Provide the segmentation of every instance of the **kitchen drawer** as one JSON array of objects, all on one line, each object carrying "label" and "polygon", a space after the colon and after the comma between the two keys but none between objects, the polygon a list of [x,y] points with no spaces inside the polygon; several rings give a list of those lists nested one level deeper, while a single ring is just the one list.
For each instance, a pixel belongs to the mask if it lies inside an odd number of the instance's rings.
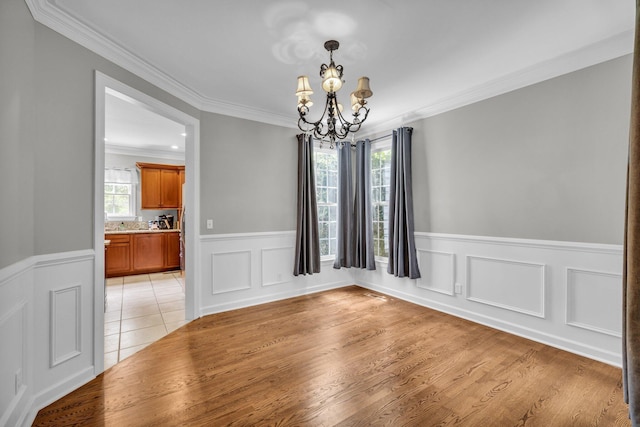
[{"label": "kitchen drawer", "polygon": [[116,243],[129,243],[130,241],[131,235],[129,234],[105,234],[105,240],[110,240],[111,244]]}]

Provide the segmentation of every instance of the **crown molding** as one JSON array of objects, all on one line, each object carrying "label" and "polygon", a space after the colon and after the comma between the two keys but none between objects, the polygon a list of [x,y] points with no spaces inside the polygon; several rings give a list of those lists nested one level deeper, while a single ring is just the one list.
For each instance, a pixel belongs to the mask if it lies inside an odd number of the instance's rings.
[{"label": "crown molding", "polygon": [[[76,19],[55,5],[55,0],[25,0],[35,20],[121,67],[131,72],[202,111],[296,129],[297,117],[280,114],[202,96],[195,90],[185,85],[155,66]],[[394,118],[369,125],[366,130],[367,135],[385,131],[421,119],[436,115],[587,67],[628,54],[633,52],[633,30],[631,29],[596,43],[464,90],[433,102],[417,110],[403,112]]]},{"label": "crown molding", "polygon": [[531,66],[475,86],[434,102],[420,109],[404,113],[384,122],[375,124],[367,128],[367,135],[371,135],[408,124],[417,120],[433,116],[484,100],[588,67],[633,53],[634,45],[634,30],[627,30],[609,38]]},{"label": "crown molding", "polygon": [[39,0],[24,0],[35,20],[84,47],[145,80],[198,109],[208,112],[288,127],[295,127],[295,118],[228,102],[209,98],[203,96],[193,89],[185,85],[149,62],[134,54],[123,46],[114,42],[104,35],[98,32],[56,6],[55,1]]}]

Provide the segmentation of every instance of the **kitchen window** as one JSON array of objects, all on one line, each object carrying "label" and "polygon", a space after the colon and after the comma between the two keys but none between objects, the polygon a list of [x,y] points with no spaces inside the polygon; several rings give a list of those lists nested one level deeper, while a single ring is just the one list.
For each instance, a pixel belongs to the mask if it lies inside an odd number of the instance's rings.
[{"label": "kitchen window", "polygon": [[135,193],[136,189],[137,176],[135,172],[128,169],[105,169],[104,196],[104,208],[107,219],[129,220],[133,220],[136,215]]}]

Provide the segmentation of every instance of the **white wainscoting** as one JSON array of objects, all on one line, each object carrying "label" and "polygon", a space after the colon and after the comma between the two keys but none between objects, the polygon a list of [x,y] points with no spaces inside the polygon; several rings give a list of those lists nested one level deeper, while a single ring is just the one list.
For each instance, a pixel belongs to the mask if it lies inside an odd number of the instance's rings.
[{"label": "white wainscoting", "polygon": [[332,268],[333,260],[322,262],[321,273],[297,277],[293,275],[293,261],[295,246],[295,231],[248,233],[201,236],[201,261],[202,275],[200,316],[287,298],[354,284],[349,270]]},{"label": "white wainscoting", "polygon": [[386,264],[378,262],[377,271],[353,270],[354,283],[409,301],[617,366],[621,366],[621,309],[622,305],[621,284],[622,246],[608,245],[424,233],[416,233],[417,254],[422,277],[416,280],[398,279],[386,273]]},{"label": "white wainscoting", "polygon": [[93,270],[94,254],[92,250],[35,256],[0,270],[0,362],[0,425],[31,425],[38,410],[94,378],[93,353],[94,330],[93,325],[94,289]]},{"label": "white wainscoting", "polygon": [[28,261],[22,261],[0,270],[0,343],[0,417],[0,426],[18,425],[29,409],[30,397],[27,385],[32,374],[33,365],[32,356],[32,341],[29,333],[33,330],[33,322],[30,318],[30,313],[33,309],[31,304],[33,276],[32,263]]},{"label": "white wainscoting", "polygon": [[[296,277],[292,275],[295,231],[200,236],[201,275],[199,316],[349,285],[355,283],[367,288],[618,366],[621,362],[621,278],[622,250],[620,246],[422,233],[416,233],[417,250],[422,276],[419,280],[399,279],[386,273],[386,264],[378,262],[378,270],[332,269],[332,260],[322,262],[322,273]],[[95,292],[93,250],[30,257],[0,270],[0,419],[0,425],[30,425],[38,410],[94,377],[93,357]]]}]

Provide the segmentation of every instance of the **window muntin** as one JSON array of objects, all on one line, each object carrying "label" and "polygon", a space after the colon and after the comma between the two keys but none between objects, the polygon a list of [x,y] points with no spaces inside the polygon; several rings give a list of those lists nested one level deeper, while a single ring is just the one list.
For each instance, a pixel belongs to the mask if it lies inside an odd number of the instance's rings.
[{"label": "window muntin", "polygon": [[371,190],[373,226],[374,253],[376,257],[388,258],[388,244],[389,230],[388,226],[389,206],[390,182],[391,156],[391,148],[385,148],[372,152],[371,157]]},{"label": "window muntin", "polygon": [[320,248],[320,253],[321,257],[335,256],[337,249],[337,213],[338,169],[337,154],[336,150],[325,149],[325,150],[316,149],[314,152],[314,157],[316,181],[316,197],[318,213],[318,221]]}]

